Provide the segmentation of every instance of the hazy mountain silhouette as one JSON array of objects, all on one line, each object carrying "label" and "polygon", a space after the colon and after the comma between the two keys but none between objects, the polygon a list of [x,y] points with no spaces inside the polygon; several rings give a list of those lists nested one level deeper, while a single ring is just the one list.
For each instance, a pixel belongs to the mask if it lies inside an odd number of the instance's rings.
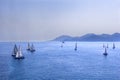
[{"label": "hazy mountain silhouette", "polygon": [[115,33],[111,35],[107,34],[105,34],[97,35],[93,33],[91,33],[78,37],[73,37],[65,35],[60,36],[54,39],[56,41],[120,41],[120,33]]}]

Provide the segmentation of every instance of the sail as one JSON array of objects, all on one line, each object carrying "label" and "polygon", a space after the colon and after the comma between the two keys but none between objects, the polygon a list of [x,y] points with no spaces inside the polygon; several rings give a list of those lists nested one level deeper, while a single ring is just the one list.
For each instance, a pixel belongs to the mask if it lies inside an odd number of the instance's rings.
[{"label": "sail", "polygon": [[18,50],[17,46],[16,45],[15,43],[13,51],[12,56],[15,56]]},{"label": "sail", "polygon": [[115,44],[113,42],[113,49],[115,49]]},{"label": "sail", "polygon": [[19,51],[17,52],[15,57],[18,58],[19,56]]},{"label": "sail", "polygon": [[16,54],[15,59],[24,59],[24,57],[22,53],[22,52],[20,45]]},{"label": "sail", "polygon": [[34,50],[34,45],[32,43],[31,50]]},{"label": "sail", "polygon": [[28,48],[26,49],[30,50],[30,47],[31,49],[29,42],[28,44]]},{"label": "sail", "polygon": [[18,49],[16,45],[15,44],[14,50],[15,54],[18,50]]},{"label": "sail", "polygon": [[24,56],[22,54],[21,47],[19,45],[19,57],[20,57]]},{"label": "sail", "polygon": [[34,45],[32,43],[30,50],[32,52],[36,51],[35,50]]},{"label": "sail", "polygon": [[35,50],[34,45],[32,43],[31,50]]}]

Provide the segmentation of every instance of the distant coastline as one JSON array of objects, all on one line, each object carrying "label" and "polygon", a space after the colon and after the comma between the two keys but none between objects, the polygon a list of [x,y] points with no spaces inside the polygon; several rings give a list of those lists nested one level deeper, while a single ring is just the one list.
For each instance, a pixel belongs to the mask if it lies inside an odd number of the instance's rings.
[{"label": "distant coastline", "polygon": [[94,42],[103,41],[101,42],[105,41],[106,43],[106,41],[111,42],[115,41],[113,42],[119,42],[120,40],[120,33],[116,33],[109,35],[111,34],[102,34],[98,35],[93,33],[90,33],[86,34],[82,36],[72,37],[68,35],[63,35],[58,37],[52,40],[55,41],[89,41]]}]

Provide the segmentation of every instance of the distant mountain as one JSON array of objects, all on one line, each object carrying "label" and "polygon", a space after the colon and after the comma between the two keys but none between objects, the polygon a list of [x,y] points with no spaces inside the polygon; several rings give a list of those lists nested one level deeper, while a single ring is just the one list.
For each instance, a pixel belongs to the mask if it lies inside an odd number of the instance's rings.
[{"label": "distant mountain", "polygon": [[111,35],[107,34],[105,34],[97,35],[93,33],[91,33],[78,37],[73,37],[65,35],[63,35],[54,39],[54,41],[120,41],[120,33],[115,33]]},{"label": "distant mountain", "polygon": [[58,41],[68,41],[72,39],[73,39],[73,37],[65,35],[63,35],[61,36],[56,38],[55,40]]}]

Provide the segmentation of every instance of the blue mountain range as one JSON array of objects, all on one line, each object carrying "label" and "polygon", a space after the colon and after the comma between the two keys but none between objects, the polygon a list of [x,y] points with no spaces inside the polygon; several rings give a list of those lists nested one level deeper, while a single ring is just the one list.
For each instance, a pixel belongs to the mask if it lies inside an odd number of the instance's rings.
[{"label": "blue mountain range", "polygon": [[93,33],[90,33],[85,35],[78,37],[80,36],[76,37],[72,37],[67,35],[63,35],[58,37],[53,40],[55,41],[120,41],[120,33],[116,33],[109,35],[111,34],[102,34],[98,35]]}]

